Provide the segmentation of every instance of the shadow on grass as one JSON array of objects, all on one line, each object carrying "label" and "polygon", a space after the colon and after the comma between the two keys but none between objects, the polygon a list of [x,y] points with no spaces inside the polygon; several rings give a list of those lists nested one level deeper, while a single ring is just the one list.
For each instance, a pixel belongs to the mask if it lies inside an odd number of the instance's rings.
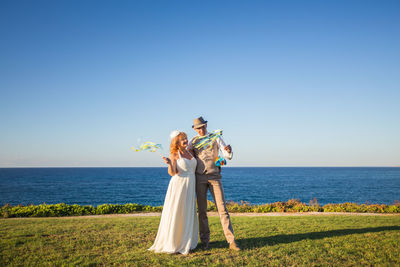
[{"label": "shadow on grass", "polygon": [[[307,239],[311,239],[311,240],[348,235],[357,234],[374,233],[384,231],[400,230],[400,226],[384,226],[380,227],[375,227],[355,229],[342,229],[325,231],[294,234],[280,235],[262,237],[250,238],[243,238],[237,240],[240,247],[244,250],[260,247],[296,242]],[[210,242],[210,248],[226,248],[227,246],[226,241],[217,241],[213,242]]]}]

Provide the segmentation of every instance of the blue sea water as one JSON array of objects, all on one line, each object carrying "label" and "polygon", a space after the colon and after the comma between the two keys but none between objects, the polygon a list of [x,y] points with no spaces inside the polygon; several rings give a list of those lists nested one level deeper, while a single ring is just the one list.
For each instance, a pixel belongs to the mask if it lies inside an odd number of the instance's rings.
[{"label": "blue sea water", "polygon": [[[264,167],[260,168],[246,167],[229,167],[222,170],[225,195],[227,200],[240,201],[247,201],[253,204],[271,203],[295,198],[307,203],[315,197],[320,204],[349,202],[364,203],[379,203],[392,204],[396,200],[400,200],[400,168],[380,167]],[[162,205],[170,178],[166,168],[0,168],[0,204],[38,204],[45,203],[50,204],[61,203],[87,205],[97,205],[105,203],[137,203],[149,205]]]}]

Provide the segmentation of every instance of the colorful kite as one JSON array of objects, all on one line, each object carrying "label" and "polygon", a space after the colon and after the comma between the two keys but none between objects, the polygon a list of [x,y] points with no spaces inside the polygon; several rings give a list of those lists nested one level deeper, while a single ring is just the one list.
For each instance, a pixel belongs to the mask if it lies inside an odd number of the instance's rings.
[{"label": "colorful kite", "polygon": [[[193,146],[197,149],[206,149],[209,145],[212,149],[214,141],[218,138],[222,136],[222,130],[216,130],[204,136],[196,136],[194,140],[193,141]],[[198,142],[196,141],[199,140]]]},{"label": "colorful kite", "polygon": [[140,144],[139,148],[131,147],[132,150],[136,152],[143,151],[155,152],[159,149],[162,149],[162,145],[160,144],[155,144],[157,143],[146,141],[148,142],[144,142],[141,146]]},{"label": "colorful kite", "polygon": [[227,163],[225,159],[224,157],[223,159],[223,157],[219,155],[216,159],[215,161],[215,165],[218,167],[220,167],[226,165]]}]

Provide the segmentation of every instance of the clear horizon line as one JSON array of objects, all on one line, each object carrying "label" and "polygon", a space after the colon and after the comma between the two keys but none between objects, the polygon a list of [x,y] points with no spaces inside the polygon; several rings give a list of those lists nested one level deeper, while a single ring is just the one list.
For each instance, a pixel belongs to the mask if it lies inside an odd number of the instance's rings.
[{"label": "clear horizon line", "polygon": [[[371,168],[378,167],[385,168],[383,167],[392,168],[400,168],[400,165],[396,166],[380,165],[371,165],[365,166],[361,165],[350,165],[352,166],[346,165],[324,166],[298,166],[292,165],[294,166],[226,166],[222,168],[302,168],[300,167],[307,168],[344,168],[348,167],[351,168],[358,167]],[[167,168],[167,166],[10,166],[6,167],[4,166],[0,166],[0,169],[13,168]]]}]

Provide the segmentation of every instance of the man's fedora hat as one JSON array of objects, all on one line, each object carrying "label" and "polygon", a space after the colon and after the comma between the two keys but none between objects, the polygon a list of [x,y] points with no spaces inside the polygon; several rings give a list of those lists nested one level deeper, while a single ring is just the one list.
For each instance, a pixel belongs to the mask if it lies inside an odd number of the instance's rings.
[{"label": "man's fedora hat", "polygon": [[196,129],[201,127],[207,124],[207,121],[204,120],[203,117],[199,117],[199,118],[194,119],[193,123],[192,128]]}]

